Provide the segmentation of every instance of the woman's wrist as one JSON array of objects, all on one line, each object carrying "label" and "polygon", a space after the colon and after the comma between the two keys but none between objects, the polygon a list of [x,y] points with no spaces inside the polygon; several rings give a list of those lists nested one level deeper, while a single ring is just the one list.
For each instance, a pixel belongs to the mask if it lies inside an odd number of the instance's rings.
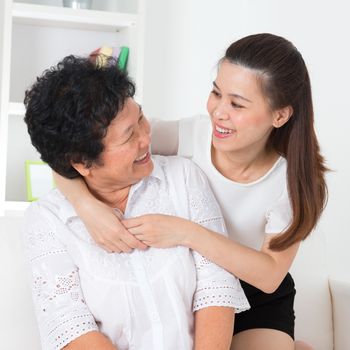
[{"label": "woman's wrist", "polygon": [[184,230],[185,234],[181,244],[182,245],[191,249],[196,250],[196,245],[198,242],[198,236],[200,235],[204,228],[200,225],[196,223],[186,220],[185,221],[185,225]]},{"label": "woman's wrist", "polygon": [[73,198],[71,203],[78,213],[88,213],[90,208],[96,208],[98,202],[100,202],[97,198],[92,195],[90,191],[85,191],[83,197],[81,198],[75,197],[73,201]]}]

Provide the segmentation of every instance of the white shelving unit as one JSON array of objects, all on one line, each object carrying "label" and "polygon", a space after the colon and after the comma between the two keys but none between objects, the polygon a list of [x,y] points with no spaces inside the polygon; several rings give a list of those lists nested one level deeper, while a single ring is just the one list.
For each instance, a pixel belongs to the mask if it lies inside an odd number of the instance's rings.
[{"label": "white shelving unit", "polygon": [[142,102],[143,58],[144,9],[144,0],[129,0],[125,3],[132,11],[122,13],[93,10],[78,10],[56,6],[40,5],[32,3],[9,0],[0,0],[0,7],[0,216],[7,215],[22,215],[29,204],[26,200],[26,186],[24,168],[25,159],[38,160],[39,156],[31,144],[23,118],[25,112],[23,101],[25,91],[44,70],[55,64],[68,54],[87,55],[100,46],[128,46],[130,50],[128,66],[129,73],[136,83],[137,89],[137,100]]},{"label": "white shelving unit", "polygon": [[69,8],[46,6],[33,4],[17,3],[13,3],[12,10],[12,16],[14,23],[17,23],[29,25],[44,26],[65,27],[71,28],[104,31],[111,31],[113,32],[136,25],[137,21],[137,14],[130,14],[89,10],[73,10]]}]

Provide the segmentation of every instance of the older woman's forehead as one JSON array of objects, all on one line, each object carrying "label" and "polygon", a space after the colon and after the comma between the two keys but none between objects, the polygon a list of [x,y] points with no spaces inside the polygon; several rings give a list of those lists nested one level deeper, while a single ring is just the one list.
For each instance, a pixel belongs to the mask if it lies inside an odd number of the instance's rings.
[{"label": "older woman's forehead", "polygon": [[130,131],[138,121],[141,112],[141,108],[136,102],[132,100],[132,102],[127,101],[122,109],[111,122],[108,128],[106,138],[111,134],[113,134],[113,138],[117,137],[121,137],[125,134],[128,134]]},{"label": "older woman's forehead", "polygon": [[125,102],[122,110],[117,113],[116,119],[125,120],[140,115],[141,107],[138,103],[131,98],[128,98]]}]

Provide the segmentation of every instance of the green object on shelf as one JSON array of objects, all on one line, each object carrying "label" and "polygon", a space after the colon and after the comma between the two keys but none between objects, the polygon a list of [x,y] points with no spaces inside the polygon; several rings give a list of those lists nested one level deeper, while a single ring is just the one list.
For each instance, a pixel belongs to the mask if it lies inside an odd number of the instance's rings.
[{"label": "green object on shelf", "polygon": [[34,201],[55,187],[54,179],[53,178],[51,169],[45,162],[41,161],[25,160],[25,169],[27,193],[27,201]]},{"label": "green object on shelf", "polygon": [[129,48],[127,47],[121,47],[118,59],[118,66],[120,69],[125,71],[126,69],[129,53]]}]

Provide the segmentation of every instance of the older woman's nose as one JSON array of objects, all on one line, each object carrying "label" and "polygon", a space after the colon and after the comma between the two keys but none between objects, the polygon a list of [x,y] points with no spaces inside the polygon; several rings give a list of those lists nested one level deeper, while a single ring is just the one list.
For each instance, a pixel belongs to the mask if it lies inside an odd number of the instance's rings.
[{"label": "older woman's nose", "polygon": [[140,135],[139,140],[142,147],[144,147],[149,146],[151,142],[151,138],[150,129],[149,127],[145,127],[140,130]]}]

